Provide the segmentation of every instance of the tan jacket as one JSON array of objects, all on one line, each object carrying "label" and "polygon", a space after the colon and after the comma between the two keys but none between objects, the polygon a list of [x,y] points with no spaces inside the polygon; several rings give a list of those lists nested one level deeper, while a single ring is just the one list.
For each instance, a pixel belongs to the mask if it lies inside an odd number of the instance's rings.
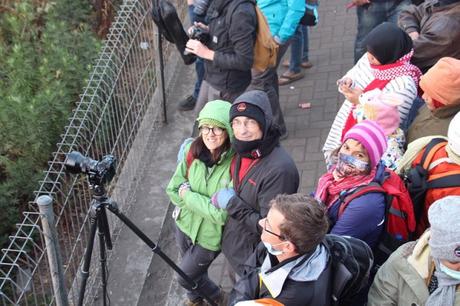
[{"label": "tan jacket", "polygon": [[409,143],[422,137],[434,135],[440,135],[447,136],[447,133],[450,122],[455,115],[460,111],[460,105],[455,105],[443,107],[430,111],[426,105],[423,105],[419,110],[417,115],[412,123],[409,127],[407,132],[407,136],[406,143]]},{"label": "tan jacket", "polygon": [[[416,242],[409,242],[398,248],[382,266],[377,273],[368,295],[368,306],[388,306],[392,305],[409,306],[421,306],[425,304],[429,296],[428,284],[432,274],[434,265],[430,257],[428,241],[429,237],[429,230]],[[454,306],[460,306],[460,288],[457,287]]]},{"label": "tan jacket", "polygon": [[441,57],[452,57],[460,59],[460,49],[458,45],[460,40],[460,2],[443,6],[439,6],[439,0],[428,0],[417,6],[411,5],[401,11],[399,19],[399,26],[408,33],[417,32],[421,35],[414,42],[414,54],[412,58],[412,63],[419,67],[424,73],[437,62]]}]

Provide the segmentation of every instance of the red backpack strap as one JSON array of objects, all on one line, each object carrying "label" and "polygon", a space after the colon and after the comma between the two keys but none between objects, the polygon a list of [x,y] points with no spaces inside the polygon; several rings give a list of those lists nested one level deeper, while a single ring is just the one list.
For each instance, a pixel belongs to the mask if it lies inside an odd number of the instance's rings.
[{"label": "red backpack strap", "polygon": [[372,182],[365,186],[359,187],[358,187],[351,193],[347,195],[343,198],[342,202],[339,208],[338,217],[339,219],[343,213],[350,202],[359,197],[365,194],[374,192],[385,193],[387,193],[385,191],[379,183],[375,182]]},{"label": "red backpack strap", "polygon": [[186,158],[186,171],[185,178],[188,179],[189,174],[189,170],[191,165],[193,162],[194,158],[192,153],[190,149],[189,150],[187,153]]}]

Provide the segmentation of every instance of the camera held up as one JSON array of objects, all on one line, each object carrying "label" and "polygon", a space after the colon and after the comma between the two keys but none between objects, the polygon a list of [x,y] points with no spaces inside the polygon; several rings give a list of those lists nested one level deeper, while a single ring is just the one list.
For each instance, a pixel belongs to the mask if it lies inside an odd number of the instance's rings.
[{"label": "camera held up", "polygon": [[191,30],[190,36],[189,34],[190,39],[195,39],[206,45],[208,43],[210,36],[208,32],[201,28],[197,26],[193,26]]},{"label": "camera held up", "polygon": [[65,166],[67,168],[65,169],[71,173],[76,174],[83,173],[88,175],[88,178],[91,185],[101,186],[105,184],[110,182],[113,178],[115,174],[116,170],[116,158],[112,155],[107,155],[103,156],[101,160],[97,161],[83,155],[80,152],[74,151],[66,155]]}]

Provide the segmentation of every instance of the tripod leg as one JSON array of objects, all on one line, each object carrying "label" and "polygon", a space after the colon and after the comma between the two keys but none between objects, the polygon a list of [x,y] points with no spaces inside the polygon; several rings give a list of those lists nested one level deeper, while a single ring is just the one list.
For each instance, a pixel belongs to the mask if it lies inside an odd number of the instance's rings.
[{"label": "tripod leg", "polygon": [[107,277],[106,273],[107,269],[106,256],[106,245],[107,241],[111,241],[110,236],[106,236],[105,233],[109,231],[104,228],[104,222],[107,222],[107,219],[103,220],[106,217],[104,208],[100,209],[105,213],[102,213],[98,216],[98,225],[99,223],[98,230],[99,242],[100,252],[101,274],[102,289],[103,301],[103,306],[107,306]]},{"label": "tripod leg", "polygon": [[97,227],[97,220],[95,216],[90,216],[90,224],[91,224],[89,240],[88,240],[85,254],[84,261],[81,271],[81,282],[78,302],[78,306],[82,306],[83,304],[84,297],[86,286],[87,280],[89,276],[89,270],[93,248],[94,240]]},{"label": "tripod leg", "polygon": [[112,250],[112,244],[107,216],[105,208],[105,206],[102,206],[99,212],[99,215],[98,222],[100,222],[98,228],[99,231],[102,231],[105,241],[107,248],[107,249]]},{"label": "tripod leg", "polygon": [[119,218],[125,224],[145,243],[150,247],[152,251],[158,255],[186,281],[191,285],[191,289],[197,291],[199,295],[206,299],[208,303],[212,306],[217,306],[216,302],[213,300],[199,288],[197,283],[187,275],[165,254],[161,251],[160,247],[151,240],[133,223],[122,213],[118,209],[118,208],[114,202],[108,202],[107,208]]}]

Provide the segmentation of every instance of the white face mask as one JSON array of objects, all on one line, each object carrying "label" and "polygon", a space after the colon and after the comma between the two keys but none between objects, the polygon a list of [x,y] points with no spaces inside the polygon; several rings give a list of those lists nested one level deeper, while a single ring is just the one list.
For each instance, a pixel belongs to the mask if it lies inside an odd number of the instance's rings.
[{"label": "white face mask", "polygon": [[273,247],[284,243],[288,243],[288,241],[286,241],[273,245],[272,245],[267,242],[262,241],[264,242],[263,243],[269,253],[275,256],[279,256],[279,255],[283,254],[283,251],[274,249]]},{"label": "white face mask", "polygon": [[440,270],[450,277],[457,280],[460,280],[460,271],[453,270],[445,266],[441,263],[440,264]]}]

